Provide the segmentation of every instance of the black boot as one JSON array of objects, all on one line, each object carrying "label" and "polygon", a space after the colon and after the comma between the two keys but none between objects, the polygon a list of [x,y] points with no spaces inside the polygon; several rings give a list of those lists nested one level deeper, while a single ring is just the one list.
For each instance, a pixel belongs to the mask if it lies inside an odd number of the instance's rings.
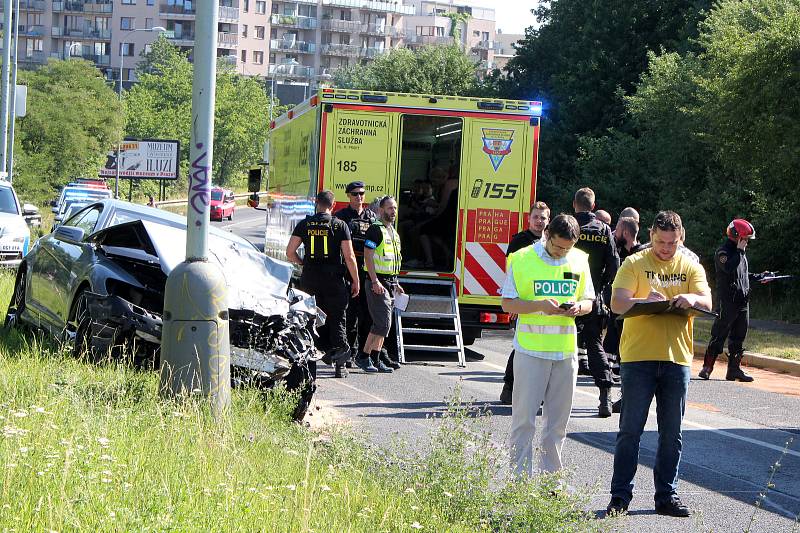
[{"label": "black boot", "polygon": [[753,377],[743,371],[740,367],[741,361],[743,357],[743,352],[739,352],[734,354],[729,354],[727,371],[726,376],[726,380],[731,381],[751,382],[755,381]]},{"label": "black boot", "polygon": [[504,382],[503,388],[500,395],[500,403],[504,405],[512,405],[513,391],[513,383]]},{"label": "black boot", "polygon": [[392,373],[393,369],[385,364],[381,361],[380,352],[374,351],[372,353],[371,359],[374,365],[377,369],[379,373]]},{"label": "black boot", "polygon": [[612,416],[612,408],[611,401],[609,396],[610,388],[600,388],[599,405],[598,412],[598,416],[602,418],[606,418]]},{"label": "black boot", "polygon": [[710,353],[707,348],[704,356],[704,360],[703,367],[698,375],[701,379],[708,380],[713,370],[718,354],[714,354]]},{"label": "black boot", "polygon": [[345,365],[340,363],[336,363],[335,366],[335,375],[334,373],[335,378],[347,378],[348,376],[348,371]]},{"label": "black boot", "polygon": [[370,373],[377,373],[378,369],[373,365],[369,355],[363,352],[360,352],[358,357],[354,361],[357,366],[365,372]]},{"label": "black boot", "polygon": [[396,361],[392,360],[388,353],[385,349],[382,349],[379,356],[379,360],[385,365],[395,370],[400,369],[401,365]]}]

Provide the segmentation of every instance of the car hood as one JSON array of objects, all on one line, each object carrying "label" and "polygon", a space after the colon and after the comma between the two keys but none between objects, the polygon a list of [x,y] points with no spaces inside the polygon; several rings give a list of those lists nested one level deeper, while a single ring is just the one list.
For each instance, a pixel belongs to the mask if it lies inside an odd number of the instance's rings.
[{"label": "car hood", "polygon": [[0,236],[5,235],[29,235],[29,229],[23,217],[18,214],[0,212]]},{"label": "car hood", "polygon": [[[289,309],[287,291],[293,269],[289,263],[272,259],[234,236],[228,237],[217,232],[210,232],[208,240],[209,261],[219,267],[227,283],[228,309],[248,309],[263,315],[286,314]],[[137,227],[144,230],[155,253],[155,257],[146,254],[139,247],[129,249],[114,247],[114,255],[124,255],[139,261],[146,255],[150,260],[157,259],[161,270],[168,276],[177,265],[185,261],[186,229],[144,220],[139,220],[106,228],[92,236],[92,240],[101,242],[104,236],[135,231]]]}]

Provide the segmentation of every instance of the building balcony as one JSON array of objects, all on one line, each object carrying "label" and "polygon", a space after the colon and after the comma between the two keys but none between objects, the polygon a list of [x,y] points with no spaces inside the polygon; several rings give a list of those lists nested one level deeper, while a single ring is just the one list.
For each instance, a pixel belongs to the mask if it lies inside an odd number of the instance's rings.
[{"label": "building balcony", "polygon": [[239,22],[239,7],[219,6],[218,15],[218,21],[227,23],[234,22]]},{"label": "building balcony", "polygon": [[19,26],[19,35],[29,37],[43,37],[45,34],[45,30],[44,26],[40,25],[32,25],[28,26]]},{"label": "building balcony", "polygon": [[393,39],[403,39],[407,38],[407,32],[402,28],[391,26],[387,27],[389,36]]},{"label": "building balcony", "polygon": [[420,46],[425,45],[444,45],[453,43],[453,38],[450,36],[438,36],[416,35],[408,35],[406,38],[408,44]]},{"label": "building balcony", "polygon": [[475,43],[472,47],[473,49],[484,50],[494,50],[496,46],[496,42],[489,40],[485,40]]},{"label": "building balcony", "polygon": [[318,76],[319,78],[328,79],[332,78],[335,73],[340,69],[345,67],[338,67],[340,66],[332,67],[330,66],[320,67],[320,71]]},{"label": "building balcony", "polygon": [[373,47],[365,47],[360,49],[360,57],[367,58],[374,58],[388,53],[390,49]]},{"label": "building balcony", "polygon": [[168,38],[173,45],[180,46],[194,46],[195,36],[195,32],[183,31],[177,34],[173,32],[173,35]]},{"label": "building balcony", "polygon": [[272,39],[270,42],[270,51],[286,51],[304,53],[313,53],[316,51],[316,47],[315,43],[310,43],[302,41],[296,41],[276,39]]},{"label": "building balcony", "polygon": [[196,12],[193,6],[188,8],[182,5],[171,5],[162,3],[159,7],[159,15],[163,18],[182,20],[194,19]]},{"label": "building balcony", "polygon": [[217,45],[220,48],[227,48],[229,49],[238,47],[238,33],[218,32]]},{"label": "building balcony", "polygon": [[44,0],[20,0],[19,6],[20,10],[24,11],[45,12],[45,4]]},{"label": "building balcony", "polygon": [[316,18],[310,17],[287,15],[273,14],[270,18],[270,23],[274,26],[302,29],[317,29],[317,22]]},{"label": "building balcony", "polygon": [[310,78],[314,76],[315,70],[313,67],[301,65],[270,64],[268,68],[268,72],[271,76],[275,76],[277,78]]},{"label": "building balcony", "polygon": [[326,44],[322,46],[322,54],[327,55],[335,56],[356,57],[360,56],[361,49],[358,45],[340,44]]},{"label": "building balcony", "polygon": [[[107,41],[111,39],[111,30],[107,29],[85,28],[69,28],[51,27],[51,37],[67,37],[75,39],[100,40],[105,40]],[[55,34],[57,30],[58,35]]]},{"label": "building balcony", "polygon": [[39,64],[44,64],[47,62],[47,58],[46,54],[42,51],[30,51],[32,52],[27,52],[19,56],[19,61],[28,63]]},{"label": "building balcony", "polygon": [[415,15],[415,6],[404,6],[399,2],[363,0],[323,0],[323,6],[351,8],[357,9],[384,12],[385,13],[394,13],[404,15]]},{"label": "building balcony", "polygon": [[377,24],[371,23],[366,25],[361,29],[361,33],[377,36],[384,36],[388,35],[390,31],[390,27],[385,24]]},{"label": "building balcony", "polygon": [[53,2],[53,12],[60,12],[95,13],[104,14],[111,14],[113,11],[113,4],[109,3],[96,3],[82,2],[78,0],[71,1],[65,1]]},{"label": "building balcony", "polygon": [[353,21],[333,19],[323,19],[321,25],[321,29],[334,32],[353,33],[365,31],[368,25],[357,21]]}]

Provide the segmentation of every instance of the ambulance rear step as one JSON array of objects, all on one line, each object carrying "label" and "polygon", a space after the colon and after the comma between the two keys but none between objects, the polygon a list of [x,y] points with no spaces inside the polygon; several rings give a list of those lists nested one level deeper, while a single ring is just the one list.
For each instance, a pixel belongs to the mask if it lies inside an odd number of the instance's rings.
[{"label": "ambulance rear step", "polygon": [[421,358],[428,354],[456,353],[458,357],[458,366],[465,367],[465,356],[455,281],[446,279],[414,278],[401,278],[401,285],[410,298],[408,306],[405,311],[395,310],[395,323],[399,361],[406,364],[406,354],[411,351],[415,358]]}]

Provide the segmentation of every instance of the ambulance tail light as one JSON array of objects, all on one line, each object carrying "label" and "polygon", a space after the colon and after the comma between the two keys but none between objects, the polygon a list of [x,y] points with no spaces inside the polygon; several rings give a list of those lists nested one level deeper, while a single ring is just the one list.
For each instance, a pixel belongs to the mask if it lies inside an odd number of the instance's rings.
[{"label": "ambulance tail light", "polygon": [[510,324],[510,315],[507,313],[497,313],[481,312],[479,319],[480,323],[493,324]]}]

